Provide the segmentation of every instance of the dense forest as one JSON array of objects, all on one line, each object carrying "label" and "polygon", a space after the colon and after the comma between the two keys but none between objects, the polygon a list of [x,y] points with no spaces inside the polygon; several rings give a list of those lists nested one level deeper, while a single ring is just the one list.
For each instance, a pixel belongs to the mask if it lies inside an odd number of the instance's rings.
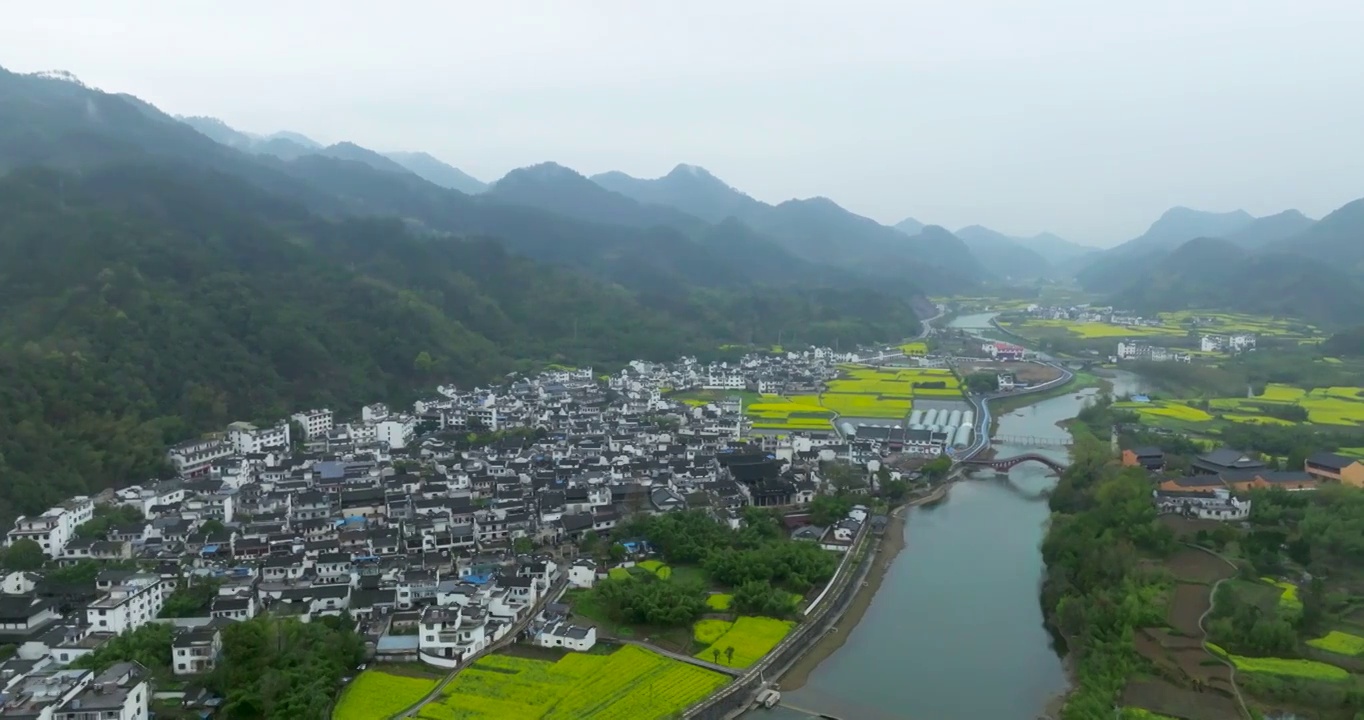
[{"label": "dense forest", "polygon": [[670,359],[684,353],[713,356],[721,345],[810,342],[846,345],[913,334],[919,325],[908,303],[858,289],[699,289],[652,297],[508,253],[498,241],[414,231],[397,220],[367,218],[323,219],[240,181],[212,171],[173,165],[118,165],[74,177],[34,168],[0,179],[0,370],[0,520],[38,511],[69,495],[147,479],[162,472],[165,445],[238,420],[273,420],[303,406],[323,405],[344,411],[375,400],[402,403],[439,382],[480,383],[545,362],[610,366],[635,358]]}]

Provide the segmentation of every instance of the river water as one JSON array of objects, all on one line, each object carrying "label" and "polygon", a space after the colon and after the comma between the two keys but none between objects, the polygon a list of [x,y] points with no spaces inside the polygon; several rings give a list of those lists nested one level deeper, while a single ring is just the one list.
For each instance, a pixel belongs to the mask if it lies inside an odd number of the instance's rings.
[{"label": "river water", "polygon": [[[1033,720],[1068,686],[1062,663],[1045,628],[1038,598],[1044,567],[1039,548],[1049,513],[1046,495],[1057,477],[1042,465],[1025,462],[1004,475],[986,470],[954,485],[947,500],[935,506],[910,509],[904,528],[906,547],[893,561],[870,607],[841,648],[816,668],[803,688],[783,693],[783,703],[847,720]],[[1070,435],[1056,424],[1073,417],[1098,391],[1089,389],[1041,401],[1000,417],[996,435],[1066,441]],[[998,458],[1035,451],[1064,461],[1067,451],[1062,447],[996,446]],[[786,707],[749,714],[756,720],[802,720],[812,715]],[[949,327],[972,329],[988,327],[989,314],[958,317]],[[1113,380],[1116,393],[1139,391],[1139,379],[1121,372]]]}]

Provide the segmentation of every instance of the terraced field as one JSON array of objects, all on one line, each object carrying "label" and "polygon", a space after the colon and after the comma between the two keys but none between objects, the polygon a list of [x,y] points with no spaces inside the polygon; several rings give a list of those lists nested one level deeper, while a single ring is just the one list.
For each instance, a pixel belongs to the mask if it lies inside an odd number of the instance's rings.
[{"label": "terraced field", "polygon": [[608,655],[570,653],[555,663],[502,655],[486,656],[459,674],[438,701],[424,706],[418,716],[430,720],[578,720],[585,717],[600,720],[651,720],[670,717],[713,692],[729,680],[724,675],[662,656],[635,646],[625,646]]}]

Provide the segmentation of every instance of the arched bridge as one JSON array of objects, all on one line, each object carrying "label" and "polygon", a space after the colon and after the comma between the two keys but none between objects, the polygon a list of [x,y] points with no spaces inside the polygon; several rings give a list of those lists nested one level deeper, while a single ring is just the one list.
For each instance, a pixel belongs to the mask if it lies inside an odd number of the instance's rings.
[{"label": "arched bridge", "polygon": [[970,459],[961,461],[962,465],[982,467],[989,467],[996,470],[1006,471],[1022,463],[1031,461],[1040,463],[1059,473],[1066,468],[1066,464],[1036,453],[1028,453],[1004,458],[978,459]]}]

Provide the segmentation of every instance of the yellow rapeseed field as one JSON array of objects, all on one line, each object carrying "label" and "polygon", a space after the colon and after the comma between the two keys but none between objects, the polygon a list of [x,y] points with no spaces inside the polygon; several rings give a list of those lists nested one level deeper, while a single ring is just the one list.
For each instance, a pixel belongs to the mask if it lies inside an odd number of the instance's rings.
[{"label": "yellow rapeseed field", "polygon": [[436,703],[425,705],[417,716],[429,720],[579,720],[584,717],[599,720],[654,720],[671,717],[713,692],[730,680],[725,675],[665,657],[636,646],[625,646],[608,655],[571,653],[554,663],[500,655],[486,656],[459,674]]},{"label": "yellow rapeseed field", "polygon": [[[738,668],[747,667],[762,658],[786,636],[794,626],[794,622],[754,616],[743,616],[737,619],[728,630],[714,641],[711,646],[695,654],[696,657],[710,661],[715,661],[713,650],[718,649],[721,653],[719,663]],[[729,647],[735,648],[732,657],[727,656],[726,652]]]},{"label": "yellow rapeseed field", "polygon": [[1364,637],[1340,631],[1333,630],[1323,637],[1307,640],[1306,644],[1312,647],[1341,655],[1356,656],[1364,654]]},{"label": "yellow rapeseed field", "polygon": [[332,716],[332,720],[373,720],[390,716],[407,708],[420,700],[436,686],[437,680],[433,678],[423,678],[392,674],[372,669],[363,672],[346,687],[335,707]]}]

